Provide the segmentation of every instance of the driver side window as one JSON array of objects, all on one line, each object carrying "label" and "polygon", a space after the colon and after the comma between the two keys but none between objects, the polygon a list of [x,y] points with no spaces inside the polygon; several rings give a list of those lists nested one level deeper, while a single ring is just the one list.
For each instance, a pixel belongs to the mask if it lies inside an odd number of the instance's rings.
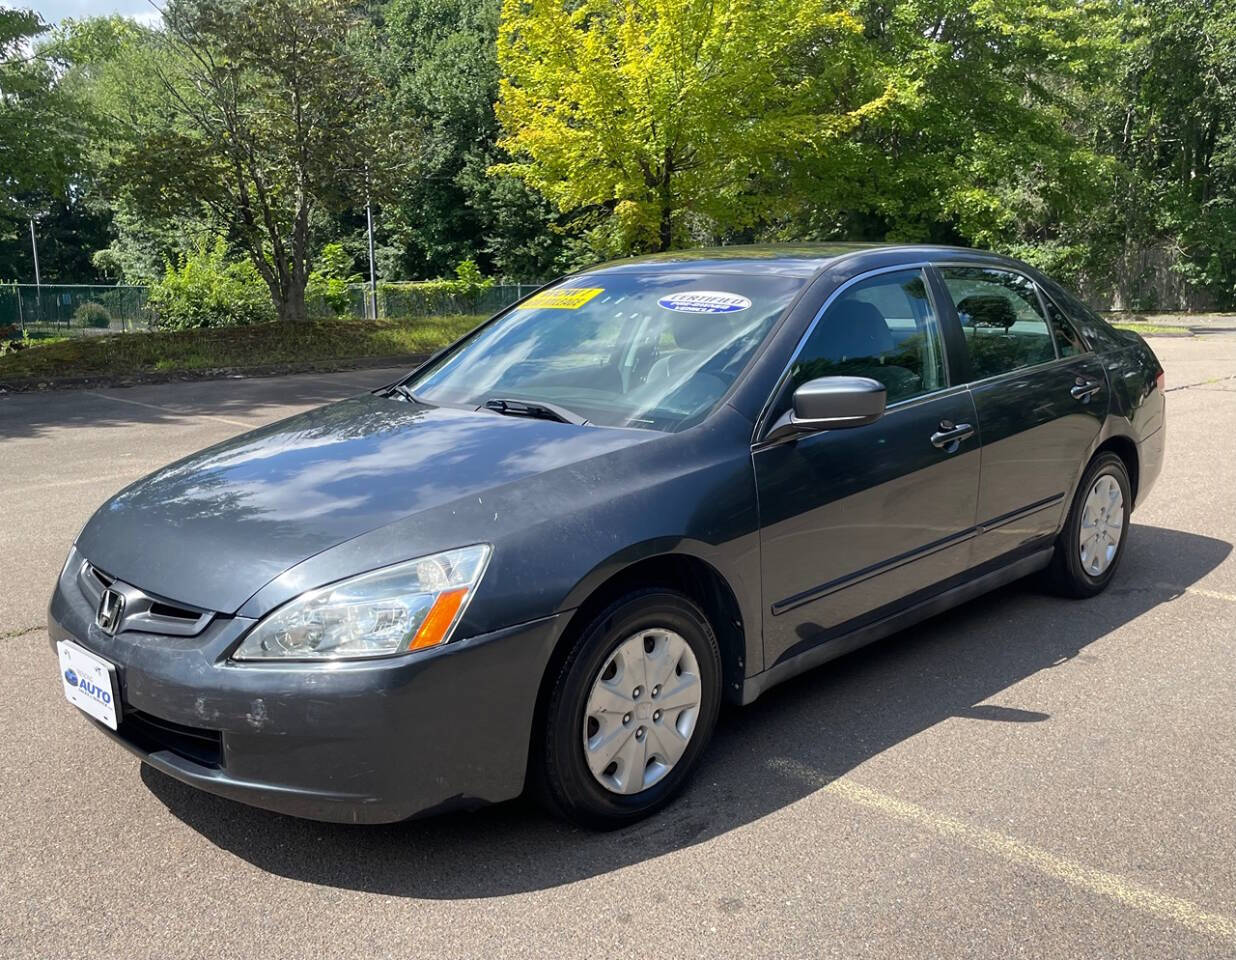
[{"label": "driver side window", "polygon": [[907,270],[877,275],[848,287],[819,320],[791,369],[790,392],[809,380],[830,376],[855,376],[872,378],[885,385],[889,404],[935,391],[947,385],[940,330],[927,293],[926,280],[921,270]]}]

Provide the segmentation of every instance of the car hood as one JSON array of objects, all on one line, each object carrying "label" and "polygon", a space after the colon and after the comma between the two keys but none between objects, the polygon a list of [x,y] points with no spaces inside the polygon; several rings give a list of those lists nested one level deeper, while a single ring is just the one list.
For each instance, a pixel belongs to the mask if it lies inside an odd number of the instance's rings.
[{"label": "car hood", "polygon": [[[177,462],[129,486],[101,507],[78,536],[78,549],[96,568],[150,593],[196,607],[232,614],[265,584],[293,566],[333,546],[422,511],[636,444],[656,435],[642,431],[584,426],[415,404],[368,395],[320,408],[235,438]],[[409,543],[407,556],[415,556],[417,544]]]}]

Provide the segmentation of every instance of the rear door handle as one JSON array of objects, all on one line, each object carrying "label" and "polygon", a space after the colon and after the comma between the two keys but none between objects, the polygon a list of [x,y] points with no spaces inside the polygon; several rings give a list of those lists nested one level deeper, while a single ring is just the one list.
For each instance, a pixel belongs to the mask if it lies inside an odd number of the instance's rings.
[{"label": "rear door handle", "polygon": [[1102,381],[1086,380],[1079,377],[1070,391],[1072,397],[1084,403],[1089,401],[1089,399],[1100,391],[1102,387]]},{"label": "rear door handle", "polygon": [[973,425],[967,423],[955,424],[947,420],[940,422],[940,429],[931,435],[931,443],[938,448],[945,449],[951,453],[956,451],[959,447],[961,442],[971,437],[975,433]]}]

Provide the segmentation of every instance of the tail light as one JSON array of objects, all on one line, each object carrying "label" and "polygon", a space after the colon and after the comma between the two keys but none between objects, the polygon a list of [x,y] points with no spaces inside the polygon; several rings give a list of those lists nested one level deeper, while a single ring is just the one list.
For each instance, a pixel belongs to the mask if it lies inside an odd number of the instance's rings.
[{"label": "tail light", "polygon": [[1155,378],[1155,384],[1157,389],[1161,392],[1163,392],[1165,388],[1165,373],[1161,368]]}]

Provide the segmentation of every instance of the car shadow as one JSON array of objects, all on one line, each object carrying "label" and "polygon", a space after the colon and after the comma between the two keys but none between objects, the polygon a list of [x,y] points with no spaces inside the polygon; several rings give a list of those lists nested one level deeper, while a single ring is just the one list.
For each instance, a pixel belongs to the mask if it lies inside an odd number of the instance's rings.
[{"label": "car shadow", "polygon": [[[243,417],[251,419],[253,427],[288,414],[288,407],[309,409],[355,395],[391,381],[402,370],[387,368],[371,368],[332,373],[313,373],[263,377],[257,376],[125,386],[99,386],[59,390],[5,393],[0,387],[0,439],[44,439],[68,428],[138,427],[143,429],[177,424],[198,417],[221,419]],[[237,433],[247,425],[236,422]]]},{"label": "car shadow", "polygon": [[1158,606],[1172,601],[1227,558],[1233,547],[1224,541],[1174,530],[1135,524],[1123,568],[1107,593],[1085,602],[1044,596],[1033,578],[1011,585],[773,689],[747,708],[725,710],[703,765],[688,790],[663,812],[636,826],[600,835],[554,821],[525,799],[479,811],[376,827],[322,824],[268,813],[196,791],[144,765],[141,776],[149,789],[178,818],[218,846],[271,873],[307,882],[390,895],[434,899],[482,898],[543,889],[602,874],[709,839],[780,810],[891,747],[947,719],[961,716],[980,722],[1052,722],[1047,713],[983,702],[1027,677],[1081,656],[1090,644]]}]

